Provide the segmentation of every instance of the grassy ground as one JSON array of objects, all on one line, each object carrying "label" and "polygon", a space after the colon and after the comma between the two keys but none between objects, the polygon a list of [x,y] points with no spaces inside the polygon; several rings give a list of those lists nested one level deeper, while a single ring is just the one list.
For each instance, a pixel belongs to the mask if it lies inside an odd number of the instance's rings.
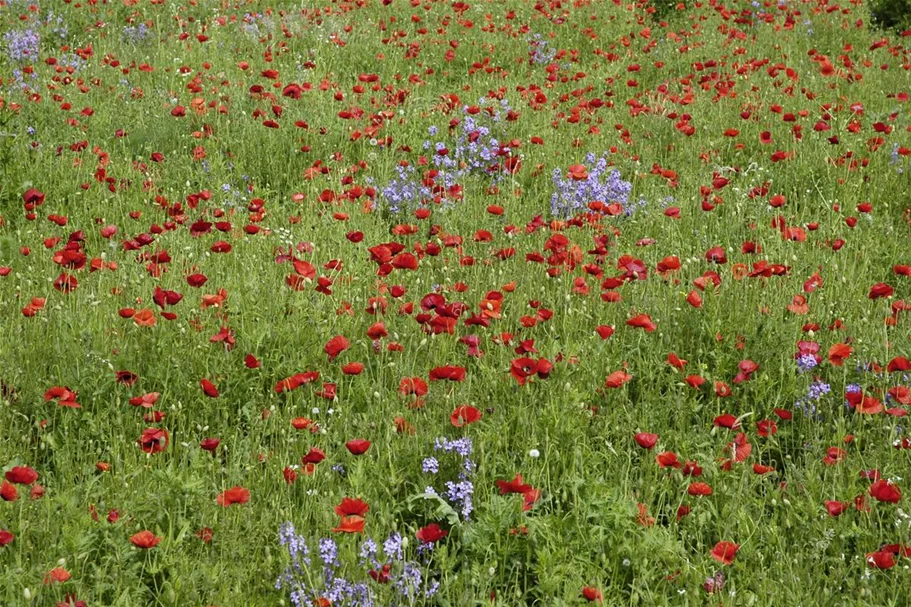
[{"label": "grassy ground", "polygon": [[[155,0],[0,0],[0,460],[5,475],[0,514],[0,601],[8,605],[396,605],[779,605],[904,605],[909,582],[911,527],[904,490],[910,473],[908,308],[911,135],[909,38],[870,29],[862,3],[690,3],[662,8],[613,2],[238,2]],[[310,548],[310,564],[292,562],[289,521]]]}]

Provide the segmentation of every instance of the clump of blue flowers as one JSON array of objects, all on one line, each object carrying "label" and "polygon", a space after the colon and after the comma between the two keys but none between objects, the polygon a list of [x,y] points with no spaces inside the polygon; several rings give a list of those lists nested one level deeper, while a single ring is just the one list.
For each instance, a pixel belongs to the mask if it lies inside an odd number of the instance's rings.
[{"label": "clump of blue flowers", "polygon": [[548,41],[544,39],[541,34],[535,34],[527,39],[529,50],[529,63],[539,65],[547,65],[553,62],[557,54],[557,49],[549,45]]},{"label": "clump of blue flowers", "polygon": [[441,129],[435,126],[428,127],[428,138],[421,144],[426,157],[421,162],[427,167],[424,171],[412,164],[397,166],[395,176],[385,185],[378,188],[386,209],[391,213],[409,212],[435,204],[450,207],[462,197],[462,184],[470,176],[485,178],[489,187],[494,187],[507,176],[518,170],[519,160],[503,137],[503,124],[511,109],[507,99],[498,101],[482,98],[476,108],[462,107],[462,117],[450,124],[445,136],[441,136]]},{"label": "clump of blue flowers", "polygon": [[6,55],[9,60],[14,63],[33,63],[37,61],[39,57],[39,52],[40,38],[37,32],[30,28],[22,31],[13,30],[6,33],[3,37],[6,47]]},{"label": "clump of blue flowers", "polygon": [[136,26],[125,26],[123,29],[123,41],[136,45],[137,45],[147,40],[151,33],[149,27],[144,23],[140,23]]},{"label": "clump of blue flowers", "polygon": [[618,169],[608,169],[608,159],[606,155],[598,157],[593,153],[588,153],[584,159],[587,178],[579,179],[569,175],[564,176],[560,168],[554,168],[552,179],[554,192],[551,197],[551,214],[557,217],[568,218],[582,212],[586,212],[590,203],[597,201],[607,204],[618,203],[622,206],[626,216],[632,215],[636,210],[645,206],[645,200],[631,203],[629,199],[633,184],[623,179]]},{"label": "clump of blue flowers", "polygon": [[[287,592],[291,603],[296,607],[324,604],[330,604],[334,607],[375,607],[379,594],[383,599],[381,605],[399,606],[411,605],[420,598],[430,598],[438,591],[439,582],[428,577],[419,563],[406,559],[404,538],[395,531],[379,545],[371,538],[364,539],[359,548],[359,569],[367,575],[358,581],[349,580],[344,576],[336,542],[331,538],[320,538],[317,542],[318,559],[312,554],[305,537],[298,534],[292,522],[287,522],[280,527],[279,542],[288,552],[291,562],[282,575],[277,578],[275,588]],[[380,591],[379,587],[389,588],[388,592]]]},{"label": "clump of blue flowers", "polygon": [[[452,479],[444,481],[445,490],[442,494],[431,485],[426,488],[425,493],[445,498],[453,507],[457,508],[465,521],[469,520],[473,510],[473,496],[474,488],[471,478],[476,469],[476,464],[471,460],[471,456],[473,448],[471,439],[468,437],[452,440],[442,437],[436,439],[434,447],[435,452],[449,453],[457,455],[461,459],[456,479]],[[424,460],[422,466],[423,473],[438,475],[440,468],[440,463],[436,457],[429,457]]]}]

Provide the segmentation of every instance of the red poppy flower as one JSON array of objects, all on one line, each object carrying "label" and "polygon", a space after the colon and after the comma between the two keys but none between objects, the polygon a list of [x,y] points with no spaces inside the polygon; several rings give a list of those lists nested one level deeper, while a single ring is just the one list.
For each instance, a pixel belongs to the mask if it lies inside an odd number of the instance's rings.
[{"label": "red poppy flower", "polygon": [[894,357],[888,364],[887,367],[887,372],[891,373],[894,372],[905,372],[911,370],[911,361],[904,357]]},{"label": "red poppy flower", "polygon": [[868,297],[870,299],[877,299],[887,297],[891,297],[894,293],[894,288],[885,283],[877,283],[871,287]]},{"label": "red poppy flower", "polygon": [[609,338],[613,335],[614,331],[614,327],[610,325],[601,325],[596,327],[596,331],[601,339],[605,340]]},{"label": "red poppy flower", "polygon": [[210,543],[212,539],[214,534],[212,529],[207,527],[201,529],[195,534],[202,542],[206,544]]},{"label": "red poppy flower", "polygon": [[152,454],[163,452],[167,447],[169,442],[169,435],[167,430],[155,428],[146,428],[142,433],[140,437],[137,441],[143,451]]},{"label": "red poppy flower", "polygon": [[655,459],[660,468],[680,468],[682,465],[678,458],[677,454],[673,452],[664,452],[657,454]]},{"label": "red poppy flower", "polygon": [[364,364],[359,362],[351,362],[343,365],[342,370],[343,374],[348,375],[359,375],[363,372],[364,368]]},{"label": "red poppy flower", "polygon": [[200,447],[204,450],[211,452],[214,452],[220,444],[220,438],[205,438],[200,443]]},{"label": "red poppy flower", "polygon": [[619,370],[610,374],[605,381],[605,386],[609,388],[618,388],[630,380],[633,377],[623,370]]},{"label": "red poppy flower", "polygon": [[874,482],[869,489],[869,494],[880,502],[894,503],[898,503],[902,496],[900,489],[897,485],[885,479],[881,479]]},{"label": "red poppy flower", "polygon": [[15,485],[11,484],[7,481],[3,481],[0,485],[0,497],[4,501],[15,501],[19,499],[18,490]]},{"label": "red poppy flower", "polygon": [[448,535],[448,531],[441,529],[437,523],[432,523],[420,529],[416,533],[416,538],[424,544],[435,543]]},{"label": "red poppy flower", "polygon": [[691,496],[707,496],[712,495],[713,491],[710,485],[704,482],[696,482],[690,484],[687,489],[687,493]]},{"label": "red poppy flower", "polygon": [[731,542],[721,541],[715,545],[710,554],[713,559],[724,565],[731,565],[740,547],[739,545]]},{"label": "red poppy flower", "polygon": [[250,498],[250,491],[238,485],[219,494],[216,501],[220,506],[227,507],[236,504],[244,504],[248,502]]},{"label": "red poppy flower", "polygon": [[682,371],[686,365],[688,361],[680,359],[674,352],[670,352],[667,356],[667,363],[676,368]]},{"label": "red poppy flower", "polygon": [[845,502],[830,500],[825,501],[825,506],[828,513],[831,517],[837,517],[843,513],[850,505],[849,503]]},{"label": "red poppy flower", "polygon": [[313,447],[301,459],[302,464],[317,464],[325,459],[325,453],[320,449]]},{"label": "red poppy flower", "polygon": [[451,423],[454,427],[459,427],[479,421],[482,416],[479,410],[469,405],[461,405],[454,410],[450,417]]},{"label": "red poppy flower", "polygon": [[439,381],[446,380],[460,382],[464,380],[466,375],[466,369],[463,367],[446,365],[434,368],[429,373],[429,377],[430,381]]},{"label": "red poppy flower", "polygon": [[885,551],[880,551],[866,554],[866,562],[871,568],[880,569],[888,569],[894,567],[896,563],[894,553]]},{"label": "red poppy flower", "polygon": [[130,537],[130,542],[135,546],[141,549],[150,549],[158,545],[162,538],[155,536],[150,530],[143,530]]},{"label": "red poppy flower", "polygon": [[329,361],[333,361],[336,357],[350,347],[350,343],[348,339],[343,336],[335,336],[326,343],[324,347],[324,352],[329,356]]},{"label": "red poppy flower", "polygon": [[34,483],[39,477],[38,472],[29,467],[21,466],[16,466],[5,473],[6,480],[12,483],[27,485]]},{"label": "red poppy flower", "polygon": [[698,390],[706,381],[706,379],[700,376],[696,375],[689,375],[683,380],[692,388]]},{"label": "red poppy flower", "polygon": [[641,432],[634,435],[635,440],[639,446],[645,449],[652,449],[657,442],[658,438],[659,438],[657,434],[647,433]]},{"label": "red poppy flower", "polygon": [[260,361],[252,354],[247,354],[244,359],[245,366],[249,369],[255,369],[260,367],[261,365]]},{"label": "red poppy flower", "polygon": [[657,325],[652,320],[648,314],[640,314],[626,321],[627,326],[644,329],[647,332],[653,332],[657,329]]},{"label": "red poppy flower", "polygon": [[727,413],[728,414],[723,414],[716,417],[713,422],[713,425],[717,427],[723,427],[729,429],[735,430],[740,428],[739,423],[734,415]]},{"label": "red poppy flower", "polygon": [[681,472],[684,476],[697,477],[702,476],[703,470],[696,461],[687,461],[683,466]]},{"label": "red poppy flower", "polygon": [[842,366],[845,359],[849,357],[852,352],[852,348],[846,344],[842,343],[837,343],[830,347],[828,354],[828,359],[830,363],[836,366]]},{"label": "red poppy flower", "polygon": [[778,429],[776,423],[772,420],[762,420],[756,423],[757,431],[758,434],[763,437],[768,437],[776,434]]},{"label": "red poppy flower", "polygon": [[497,480],[496,484],[502,495],[517,493],[522,494],[532,490],[532,486],[523,482],[522,474],[516,474],[515,478],[511,481]]},{"label": "red poppy flower", "polygon": [[369,505],[358,498],[343,497],[342,502],[334,508],[334,512],[341,517],[355,515],[363,518],[369,510]]},{"label": "red poppy flower", "polygon": [[14,541],[14,535],[6,529],[0,529],[0,547],[6,546]]},{"label": "red poppy flower", "polygon": [[333,532],[340,533],[359,533],[363,532],[365,524],[365,520],[362,516],[353,515],[351,516],[343,516],[338,526],[332,529]]},{"label": "red poppy flower", "polygon": [[200,380],[200,386],[207,397],[215,398],[219,396],[219,392],[216,386],[212,382],[204,378]]},{"label": "red poppy flower", "polygon": [[354,439],[347,441],[345,445],[351,454],[357,456],[364,454],[371,446],[371,442],[364,439]]},{"label": "red poppy flower", "polygon": [[46,586],[55,583],[61,583],[65,582],[71,578],[71,574],[65,569],[61,567],[56,567],[46,573],[43,582]]},{"label": "red poppy flower", "polygon": [[398,393],[403,396],[412,395],[412,394],[418,397],[425,396],[428,392],[428,387],[425,381],[418,377],[405,378],[400,381]]},{"label": "red poppy flower", "polygon": [[602,592],[598,589],[594,587],[585,586],[582,590],[582,597],[590,602],[594,602],[603,603],[603,599]]},{"label": "red poppy flower", "polygon": [[137,406],[145,408],[151,408],[157,401],[161,394],[157,392],[152,392],[139,396],[130,398],[128,403],[132,406]]}]

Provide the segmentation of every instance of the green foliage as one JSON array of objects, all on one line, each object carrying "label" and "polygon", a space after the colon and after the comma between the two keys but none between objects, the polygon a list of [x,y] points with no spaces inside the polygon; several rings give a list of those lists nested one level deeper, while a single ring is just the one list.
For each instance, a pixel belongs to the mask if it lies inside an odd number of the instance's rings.
[{"label": "green foliage", "polygon": [[885,29],[890,29],[899,32],[911,29],[911,0],[871,0],[868,5],[871,15],[873,23],[878,27]]}]

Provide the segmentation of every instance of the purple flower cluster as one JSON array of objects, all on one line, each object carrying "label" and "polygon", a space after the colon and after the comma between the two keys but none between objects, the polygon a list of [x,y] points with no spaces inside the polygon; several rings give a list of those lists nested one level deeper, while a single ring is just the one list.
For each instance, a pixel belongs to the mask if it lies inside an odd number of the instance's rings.
[{"label": "purple flower cluster", "polygon": [[[426,158],[426,165],[435,172],[432,178],[425,176],[415,165],[397,166],[395,176],[379,190],[389,212],[395,214],[405,211],[412,211],[433,204],[441,204],[449,208],[458,197],[464,180],[470,176],[479,176],[489,180],[489,185],[494,186],[509,173],[516,160],[510,147],[502,143],[497,133],[501,132],[505,115],[511,110],[506,99],[497,103],[483,98],[479,102],[480,113],[470,113],[468,106],[462,109],[462,117],[449,128],[448,136],[436,140],[426,139],[422,145]],[[441,131],[435,125],[428,128],[428,136],[434,139]]]},{"label": "purple flower cluster", "polygon": [[137,26],[125,26],[123,29],[123,38],[125,41],[135,45],[139,44],[148,39],[150,33],[149,29],[145,23],[141,23]]},{"label": "purple flower cluster", "polygon": [[645,205],[644,199],[632,204],[629,199],[633,184],[623,180],[619,170],[615,169],[608,170],[608,161],[607,156],[596,157],[592,152],[585,156],[585,164],[588,176],[584,179],[575,179],[570,176],[564,177],[560,168],[554,168],[552,179],[554,190],[551,199],[551,214],[558,217],[567,218],[581,212],[585,212],[591,202],[598,201],[608,204],[619,203],[628,217]]},{"label": "purple flower cluster", "polygon": [[311,562],[305,537],[297,534],[292,523],[286,522],[281,528],[279,534],[280,544],[288,550],[292,563],[276,581],[276,589],[288,591],[290,602],[296,607],[305,607],[313,604],[319,599],[327,599],[335,607],[373,607],[377,602],[378,586],[384,586],[393,589],[393,597],[386,597],[380,604],[393,606],[411,604],[420,596],[430,599],[436,592],[440,583],[425,576],[419,564],[404,558],[404,542],[400,533],[394,532],[383,542],[381,551],[375,540],[368,538],[363,541],[359,550],[359,567],[377,584],[377,589],[368,581],[351,581],[342,576],[337,543],[331,538],[321,538],[318,542],[320,559],[322,563],[322,576],[314,575],[309,569]]},{"label": "purple flower cluster", "polygon": [[535,65],[547,65],[553,62],[557,53],[557,49],[549,46],[549,42],[545,40],[541,34],[535,34],[527,39],[529,49],[528,53],[529,57],[529,63]]},{"label": "purple flower cluster", "polygon": [[818,364],[816,357],[812,354],[803,354],[797,357],[797,363],[798,371],[802,373],[806,372],[815,368]]},{"label": "purple flower cluster", "polygon": [[800,409],[807,417],[812,417],[817,415],[817,404],[825,394],[831,393],[831,386],[820,380],[816,380],[810,384],[806,396],[795,401],[795,407]]},{"label": "purple flower cluster", "polygon": [[[463,518],[468,521],[473,510],[473,495],[474,487],[470,477],[476,469],[476,465],[470,458],[473,450],[473,446],[470,437],[464,437],[459,439],[451,440],[441,436],[435,440],[434,450],[446,453],[453,453],[461,457],[461,461],[457,481],[450,480],[445,482],[446,489],[445,498],[451,503],[458,507]],[[428,487],[426,492],[436,495],[441,495],[432,487]],[[437,463],[437,472],[440,466],[435,458],[428,458]]]},{"label": "purple flower cluster", "polygon": [[3,38],[6,45],[6,53],[7,57],[11,62],[16,63],[37,62],[39,54],[40,37],[37,32],[29,28],[22,31],[10,31],[4,34]]}]

